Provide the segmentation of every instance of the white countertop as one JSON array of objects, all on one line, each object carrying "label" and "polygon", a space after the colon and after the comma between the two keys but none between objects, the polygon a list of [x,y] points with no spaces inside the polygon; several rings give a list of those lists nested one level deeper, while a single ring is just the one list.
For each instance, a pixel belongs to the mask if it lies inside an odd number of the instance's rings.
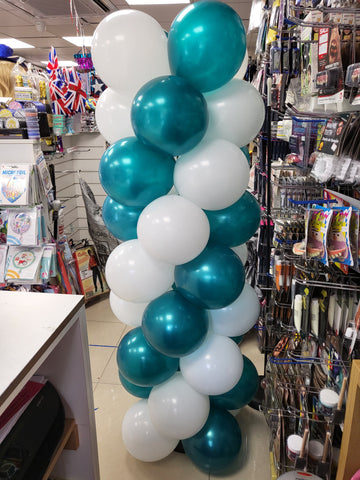
[{"label": "white countertop", "polygon": [[16,292],[0,291],[0,406],[19,382],[23,379],[43,354],[67,326],[73,317],[85,302],[82,296],[74,295]]}]

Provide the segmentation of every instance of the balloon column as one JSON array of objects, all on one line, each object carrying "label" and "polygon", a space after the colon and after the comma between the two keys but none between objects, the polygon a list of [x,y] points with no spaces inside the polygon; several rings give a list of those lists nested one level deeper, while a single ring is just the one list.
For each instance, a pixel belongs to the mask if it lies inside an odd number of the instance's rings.
[{"label": "balloon column", "polygon": [[96,118],[100,131],[111,145],[101,159],[99,172],[101,183],[108,196],[103,207],[104,221],[109,230],[123,242],[110,254],[106,267],[106,278],[111,289],[110,302],[114,314],[122,321],[133,327],[121,341],[116,354],[120,380],[127,391],[140,399],[125,414],[122,430],[124,444],[132,455],[141,461],[156,461],[170,454],[181,439],[186,454],[199,468],[208,472],[222,472],[235,460],[241,447],[242,437],[238,423],[228,410],[242,407],[250,401],[257,388],[257,371],[231,338],[242,335],[254,325],[259,315],[259,302],[253,289],[245,281],[243,262],[243,245],[257,230],[260,220],[260,209],[254,197],[247,191],[249,168],[247,157],[241,149],[256,136],[264,120],[264,105],[256,89],[240,78],[246,68],[246,38],[242,20],[231,7],[216,0],[201,0],[184,9],[174,20],[167,37],[161,26],[147,14],[132,9],[113,12],[98,25],[93,38],[92,57],[97,72],[109,87],[100,97],[96,110]]}]

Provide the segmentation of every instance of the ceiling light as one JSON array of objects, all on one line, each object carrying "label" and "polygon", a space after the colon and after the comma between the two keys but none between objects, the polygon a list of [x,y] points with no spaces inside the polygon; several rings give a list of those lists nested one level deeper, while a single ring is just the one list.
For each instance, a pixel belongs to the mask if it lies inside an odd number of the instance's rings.
[{"label": "ceiling light", "polygon": [[154,5],[159,4],[163,5],[170,4],[189,4],[191,0],[126,0],[129,5]]},{"label": "ceiling light", "polygon": [[4,44],[14,49],[20,49],[31,48],[35,48],[34,46],[29,44],[25,42],[23,42],[14,38],[0,38],[0,44]]},{"label": "ceiling light", "polygon": [[[64,60],[62,61],[58,61],[58,65],[61,67],[65,67],[78,66],[77,63],[74,62],[69,60]],[[48,63],[48,61],[41,61],[41,63],[47,65]]]},{"label": "ceiling light", "polygon": [[91,46],[92,36],[72,36],[68,37],[62,37],[62,38],[70,43],[79,47],[86,46]]}]

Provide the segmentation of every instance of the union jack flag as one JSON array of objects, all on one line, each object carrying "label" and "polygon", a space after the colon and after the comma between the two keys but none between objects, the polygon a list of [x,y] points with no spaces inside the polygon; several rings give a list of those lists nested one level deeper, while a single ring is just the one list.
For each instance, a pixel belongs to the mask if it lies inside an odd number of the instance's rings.
[{"label": "union jack flag", "polygon": [[79,75],[76,71],[74,67],[67,69],[63,69],[64,77],[68,87],[68,90],[66,94],[66,107],[74,113],[79,112],[84,113],[86,109],[86,101],[87,97],[86,93],[83,88],[81,80]]},{"label": "union jack flag", "polygon": [[56,75],[56,71],[59,69],[58,60],[55,48],[52,46],[51,45],[51,50],[49,54],[49,62],[48,60],[47,70],[50,76],[50,78]]}]

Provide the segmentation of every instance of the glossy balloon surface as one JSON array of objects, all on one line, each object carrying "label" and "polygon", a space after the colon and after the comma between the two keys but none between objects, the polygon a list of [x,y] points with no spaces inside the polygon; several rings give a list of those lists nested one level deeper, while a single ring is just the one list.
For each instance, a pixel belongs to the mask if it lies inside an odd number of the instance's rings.
[{"label": "glossy balloon surface", "polygon": [[236,420],[230,413],[225,410],[211,407],[209,416],[207,421],[203,428],[194,436],[182,442],[186,454],[199,469],[215,474],[225,471],[236,459],[240,451],[242,442],[242,437],[240,428]]},{"label": "glossy balloon surface", "polygon": [[241,19],[235,11],[227,4],[216,1],[203,0],[190,5],[184,9],[174,20],[169,31],[168,42],[169,61],[172,73],[189,80],[198,90],[205,92],[217,89],[231,80],[239,69],[244,59],[246,48],[246,33]]},{"label": "glossy balloon surface", "polygon": [[152,389],[152,387],[144,387],[136,385],[128,381],[119,371],[119,378],[123,387],[124,387],[127,392],[134,396],[141,398],[148,398]]},{"label": "glossy balloon surface", "polygon": [[101,159],[99,169],[99,174],[101,183],[104,189],[109,196],[120,204],[131,206],[145,206],[156,198],[166,194],[170,191],[173,185],[173,173],[175,162],[172,156],[150,146],[146,146],[135,137],[127,137],[111,145],[104,153]]},{"label": "glossy balloon surface", "polygon": [[120,204],[109,197],[106,197],[102,210],[102,216],[106,227],[115,237],[123,241],[135,239],[137,238],[137,231],[136,231],[138,219],[144,207],[129,206]]},{"label": "glossy balloon surface", "polygon": [[113,291],[110,291],[109,299],[111,310],[118,320],[125,324],[133,327],[137,327],[141,326],[143,313],[149,302],[139,303],[131,302],[124,300],[116,295]]},{"label": "glossy balloon surface", "polygon": [[145,337],[151,345],[165,355],[176,357],[187,355],[197,349],[203,341],[206,335],[208,328],[208,314],[204,309],[200,308],[186,300],[180,293],[174,291],[170,291],[150,302],[143,315],[142,328]]},{"label": "glossy balloon surface", "polygon": [[221,395],[210,397],[211,404],[216,407],[231,410],[242,408],[250,402],[254,398],[259,386],[259,380],[258,373],[254,364],[245,356],[242,357],[244,362],[242,375],[238,383],[229,391]]},{"label": "glossy balloon surface", "polygon": [[157,147],[174,156],[183,154],[195,147],[201,140],[205,134],[208,122],[208,117],[206,101],[201,93],[195,89],[184,79],[174,76],[167,76],[153,79],[142,87],[136,95],[131,109],[131,122],[136,135],[143,143]]},{"label": "glossy balloon surface", "polygon": [[243,288],[245,280],[245,274],[243,264],[237,255],[229,248],[222,245],[212,244],[208,244],[201,254],[193,260],[185,264],[175,266],[175,280],[176,290],[180,292],[185,298],[201,307],[209,309],[217,309],[222,308],[232,303],[240,294]]},{"label": "glossy balloon surface", "polygon": [[210,225],[210,241],[233,247],[244,243],[250,239],[256,232],[260,225],[261,213],[259,203],[251,193],[246,191],[237,202],[222,210],[206,210],[205,212],[208,218]]},{"label": "glossy balloon surface", "polygon": [[126,334],[121,341],[117,351],[117,361],[120,373],[130,382],[143,387],[153,386],[161,383],[168,379],[177,371],[178,365],[178,359],[168,357],[155,350],[147,341],[144,336],[140,327],[137,327]]}]

